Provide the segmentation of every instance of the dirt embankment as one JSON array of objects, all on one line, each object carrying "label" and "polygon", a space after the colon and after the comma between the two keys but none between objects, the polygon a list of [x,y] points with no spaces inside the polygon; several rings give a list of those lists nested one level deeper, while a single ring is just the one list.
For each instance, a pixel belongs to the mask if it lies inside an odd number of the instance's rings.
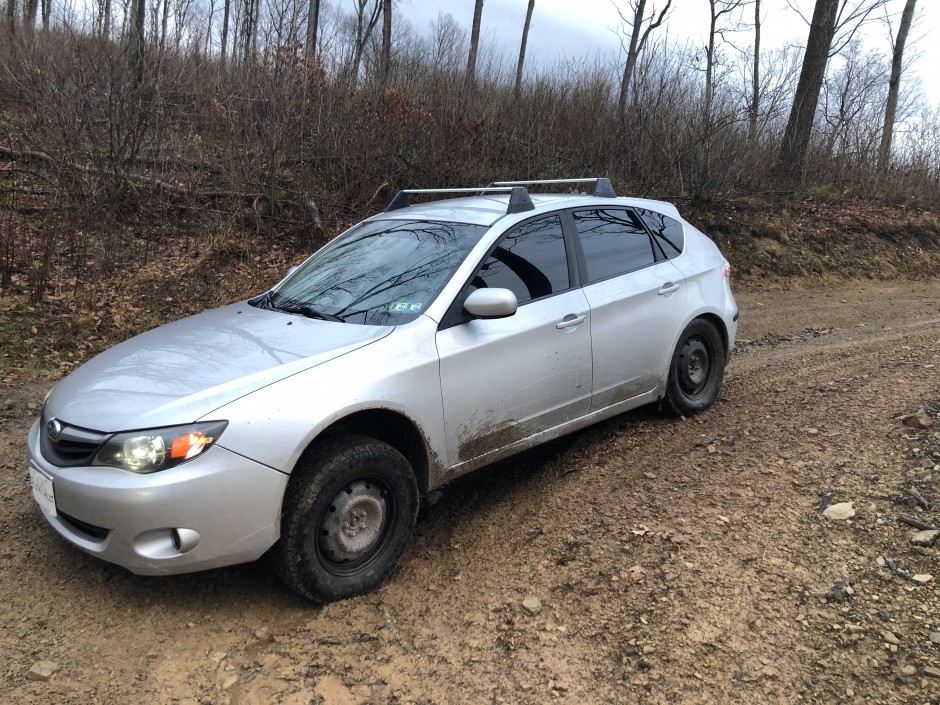
[{"label": "dirt embankment", "polygon": [[[85,555],[59,539],[40,517],[25,482],[24,437],[45,383],[8,385],[0,394],[1,590],[0,649],[5,656],[0,698],[3,702],[220,704],[275,703],[716,703],[721,702],[940,703],[940,545],[915,547],[909,520],[936,527],[940,520],[940,282],[927,283],[859,284],[740,291],[741,336],[718,405],[701,417],[677,422],[649,409],[631,413],[449,485],[422,512],[414,541],[392,579],[371,595],[317,609],[290,595],[260,564],[170,578],[141,578]],[[828,519],[824,509],[851,502],[851,519]]]}]

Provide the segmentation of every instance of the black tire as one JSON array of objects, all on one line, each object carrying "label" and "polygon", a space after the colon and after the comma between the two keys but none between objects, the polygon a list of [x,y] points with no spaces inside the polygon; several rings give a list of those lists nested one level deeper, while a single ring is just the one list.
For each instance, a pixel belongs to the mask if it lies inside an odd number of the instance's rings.
[{"label": "black tire", "polygon": [[700,318],[692,321],[682,333],[672,357],[669,370],[664,403],[673,413],[683,416],[689,416],[703,412],[713,404],[718,396],[723,378],[727,355],[722,336],[710,322]]},{"label": "black tire", "polygon": [[325,440],[303,455],[289,482],[282,510],[281,537],[272,554],[276,571],[292,590],[313,601],[330,602],[365,593],[375,588],[395,568],[411,537],[418,510],[418,490],[413,470],[403,455],[389,445],[364,436],[345,435]]}]

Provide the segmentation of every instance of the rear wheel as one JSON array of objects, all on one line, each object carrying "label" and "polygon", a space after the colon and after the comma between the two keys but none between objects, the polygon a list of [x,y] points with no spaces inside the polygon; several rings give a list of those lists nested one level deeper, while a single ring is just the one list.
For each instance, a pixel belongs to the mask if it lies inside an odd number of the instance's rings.
[{"label": "rear wheel", "polygon": [[418,491],[414,474],[407,460],[391,446],[367,437],[347,435],[325,440],[302,458],[289,483],[282,513],[282,535],[273,555],[277,571],[289,587],[309,599],[322,602],[338,600],[364,593],[376,587],[397,564],[410,539],[418,508]]},{"label": "rear wheel", "polygon": [[696,319],[683,331],[673,355],[669,370],[665,400],[666,404],[674,413],[687,416],[699,413],[710,407],[717,398],[723,378],[726,356],[725,346],[721,335],[712,324],[703,319]]}]

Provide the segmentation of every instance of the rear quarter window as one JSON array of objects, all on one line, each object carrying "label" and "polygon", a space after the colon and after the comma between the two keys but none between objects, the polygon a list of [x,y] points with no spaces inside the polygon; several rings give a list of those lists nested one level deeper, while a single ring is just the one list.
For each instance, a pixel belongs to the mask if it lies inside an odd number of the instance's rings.
[{"label": "rear quarter window", "polygon": [[684,248],[685,240],[684,228],[680,222],[666,215],[644,208],[635,208],[636,211],[659,244],[667,258],[671,259],[681,254]]}]

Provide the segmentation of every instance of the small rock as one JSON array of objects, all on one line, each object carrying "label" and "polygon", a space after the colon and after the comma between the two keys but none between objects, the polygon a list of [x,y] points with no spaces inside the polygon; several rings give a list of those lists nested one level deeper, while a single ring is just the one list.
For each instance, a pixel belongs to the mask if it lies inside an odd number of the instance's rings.
[{"label": "small rock", "polygon": [[911,665],[906,665],[901,668],[902,675],[907,676],[912,676],[916,674],[916,668]]},{"label": "small rock", "polygon": [[935,530],[922,530],[913,535],[911,542],[914,546],[928,547],[932,546],[940,535],[940,530],[933,529]]},{"label": "small rock", "polygon": [[929,639],[932,643],[940,645],[940,632],[929,632]]},{"label": "small rock", "polygon": [[824,510],[823,515],[830,519],[839,520],[846,520],[855,516],[854,502],[843,502],[831,505]]},{"label": "small rock", "polygon": [[60,666],[57,663],[49,661],[40,661],[33,664],[26,674],[27,680],[46,682],[59,670]]},{"label": "small rock", "polygon": [[940,679],[940,669],[930,666],[924,666],[923,669],[923,674],[927,676],[932,677],[936,679]]},{"label": "small rock", "polygon": [[893,632],[888,631],[884,631],[882,634],[883,640],[887,643],[897,646],[899,646],[901,642]]},{"label": "small rock", "polygon": [[231,675],[224,680],[221,686],[223,691],[227,691],[231,689],[238,681],[238,676],[234,675]]},{"label": "small rock", "polygon": [[903,424],[909,427],[923,429],[930,429],[934,424],[933,419],[925,413],[919,413],[905,416],[901,419]]},{"label": "small rock", "polygon": [[657,478],[657,474],[652,472],[645,472],[644,475],[647,479],[651,479],[652,480]]},{"label": "small rock", "polygon": [[714,444],[710,444],[706,447],[707,449],[708,454],[713,454],[717,452],[717,448]]},{"label": "small rock", "polygon": [[916,574],[912,576],[912,580],[919,583],[924,584],[929,583],[932,579],[932,574]]},{"label": "small rock", "polygon": [[522,608],[528,615],[533,616],[537,614],[541,611],[542,605],[539,599],[534,596],[527,596],[522,603]]}]

